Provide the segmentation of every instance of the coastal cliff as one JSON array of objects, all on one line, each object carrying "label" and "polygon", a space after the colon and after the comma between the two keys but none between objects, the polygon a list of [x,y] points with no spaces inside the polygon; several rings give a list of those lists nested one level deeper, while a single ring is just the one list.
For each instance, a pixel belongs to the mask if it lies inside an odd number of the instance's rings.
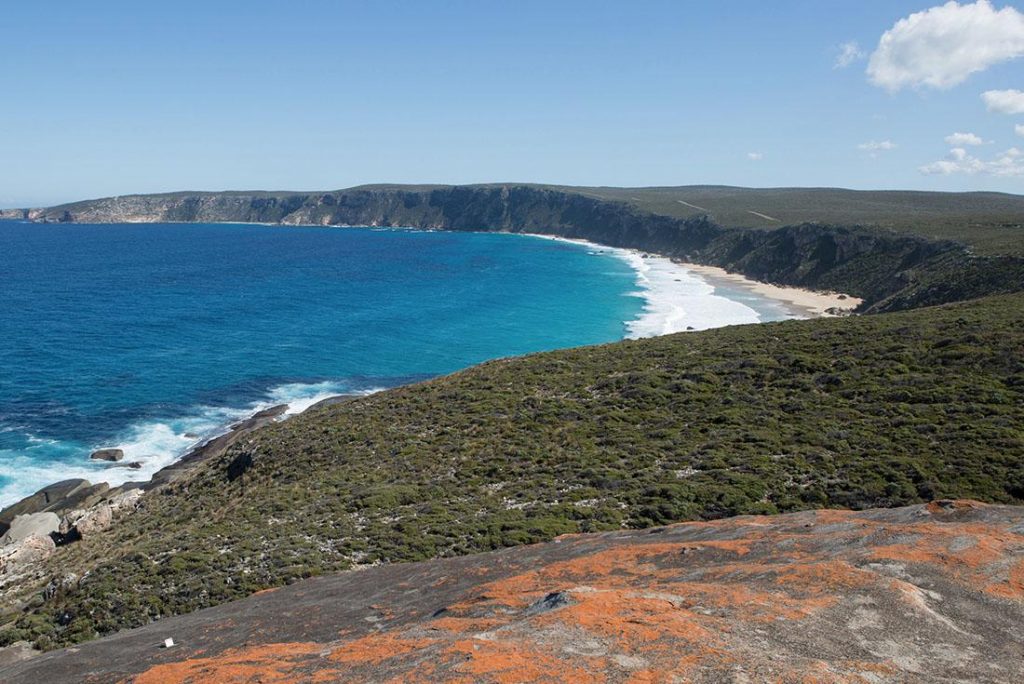
[{"label": "coastal cliff", "polygon": [[613,201],[569,190],[529,185],[482,185],[478,186],[369,186],[331,192],[297,193],[178,193],[113,197],[27,211],[29,220],[49,222],[102,223],[113,222],[244,222],[295,225],[412,227],[420,229],[541,233],[654,252],[685,261],[721,267],[755,279],[782,285],[846,292],[864,300],[860,312],[900,310],[1024,290],[1024,257],[1014,253],[977,255],[964,243],[869,227],[806,223],[765,230],[721,226],[705,215],[682,218],[644,211],[625,201]]}]

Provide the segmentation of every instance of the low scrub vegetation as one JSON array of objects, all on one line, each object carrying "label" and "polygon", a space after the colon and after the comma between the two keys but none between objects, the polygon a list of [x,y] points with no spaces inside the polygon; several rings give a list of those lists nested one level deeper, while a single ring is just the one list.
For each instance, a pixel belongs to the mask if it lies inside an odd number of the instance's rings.
[{"label": "low scrub vegetation", "polygon": [[[30,639],[45,647],[67,644],[239,597],[303,577],[369,564],[420,560],[547,540],[562,534],[813,508],[894,506],[946,497],[967,497],[991,502],[1024,503],[1024,296],[1014,295],[894,314],[744,326],[494,361],[447,377],[320,409],[259,431],[187,479],[146,497],[144,507],[106,533],[66,548],[52,568],[53,577],[74,576],[51,587],[10,623],[2,640]],[[228,466],[244,453],[249,468],[229,479]]]}]

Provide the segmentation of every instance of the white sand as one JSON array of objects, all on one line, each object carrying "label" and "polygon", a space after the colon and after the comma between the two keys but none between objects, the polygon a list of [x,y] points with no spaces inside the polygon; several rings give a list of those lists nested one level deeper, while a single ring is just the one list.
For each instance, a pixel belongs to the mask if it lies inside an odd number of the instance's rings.
[{"label": "white sand", "polygon": [[716,286],[746,289],[756,295],[782,304],[788,318],[805,318],[845,314],[857,307],[862,300],[847,295],[814,291],[759,282],[720,268],[673,261],[669,258],[635,250],[609,247],[584,240],[537,234],[531,236],[581,245],[596,253],[610,254],[626,260],[637,274],[638,296],[645,298],[644,310],[638,318],[626,323],[630,338],[648,337],[690,330],[701,330],[730,325],[761,322],[761,314],[742,303],[716,293]]},{"label": "white sand", "polygon": [[775,285],[753,280],[717,267],[686,263],[680,265],[704,278],[713,284],[716,280],[745,288],[760,295],[776,300],[814,317],[841,315],[847,314],[861,304],[861,299],[840,293],[825,292]]}]

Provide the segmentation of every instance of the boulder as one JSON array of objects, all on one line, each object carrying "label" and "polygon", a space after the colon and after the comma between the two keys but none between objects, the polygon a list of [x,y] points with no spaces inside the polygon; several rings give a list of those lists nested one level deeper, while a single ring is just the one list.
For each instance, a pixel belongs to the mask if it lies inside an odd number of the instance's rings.
[{"label": "boulder", "polygon": [[89,508],[76,510],[67,513],[59,525],[59,532],[64,544],[93,535],[108,528],[112,523],[115,515],[122,511],[135,508],[138,500],[143,494],[142,489],[129,489],[118,491],[99,503]]},{"label": "boulder", "polygon": [[80,537],[84,538],[97,533],[106,529],[111,525],[113,518],[113,510],[111,506],[105,504],[101,504],[88,511],[74,522],[73,527]]},{"label": "boulder", "polygon": [[119,468],[138,469],[142,469],[142,463],[139,461],[129,461],[131,462],[112,463],[107,465],[106,468]]},{"label": "boulder", "polygon": [[43,512],[61,504],[62,502],[87,492],[92,486],[86,479],[70,479],[46,486],[35,493],[0,511],[0,534],[6,532],[14,518],[19,515]]},{"label": "boulder", "polygon": [[93,460],[116,461],[121,461],[124,457],[124,453],[122,449],[114,448],[106,448],[92,452],[89,458]]},{"label": "boulder", "polygon": [[18,542],[0,546],[0,575],[17,575],[30,570],[55,552],[56,546],[54,541],[49,535],[43,536],[32,534]]},{"label": "boulder", "polygon": [[32,536],[36,536],[49,538],[51,534],[58,531],[60,527],[60,518],[53,512],[43,512],[16,516],[12,522],[9,529],[0,539],[0,546],[17,545]]}]

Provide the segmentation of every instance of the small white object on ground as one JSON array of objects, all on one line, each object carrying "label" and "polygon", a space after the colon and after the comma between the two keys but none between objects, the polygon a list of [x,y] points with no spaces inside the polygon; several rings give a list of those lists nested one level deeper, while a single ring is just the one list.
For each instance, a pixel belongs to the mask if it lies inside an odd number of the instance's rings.
[{"label": "small white object on ground", "polygon": [[174,642],[173,638],[166,638],[163,643],[163,647],[166,648],[170,648],[174,646]]}]

